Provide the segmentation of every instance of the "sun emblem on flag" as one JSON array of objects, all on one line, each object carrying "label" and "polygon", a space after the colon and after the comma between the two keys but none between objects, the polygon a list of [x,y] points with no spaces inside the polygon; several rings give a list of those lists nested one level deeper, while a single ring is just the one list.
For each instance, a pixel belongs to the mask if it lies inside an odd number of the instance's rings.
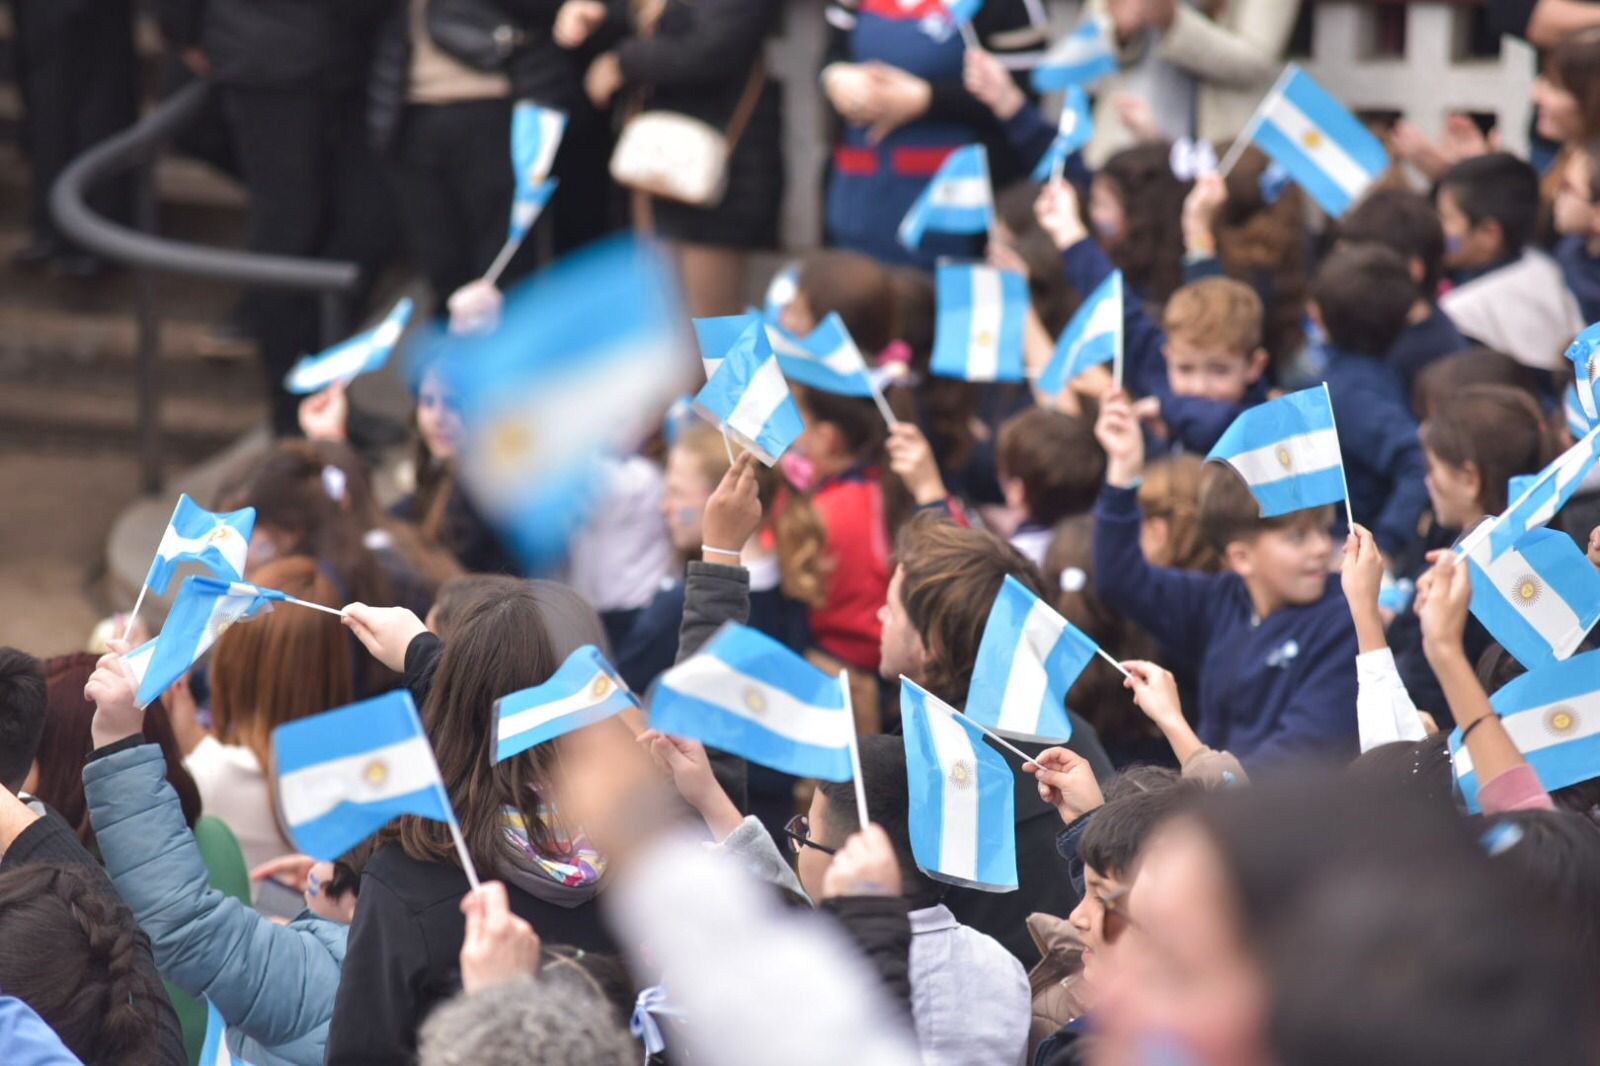
[{"label": "sun emblem on flag", "polygon": [[368,785],[374,788],[382,787],[389,777],[389,768],[386,762],[380,758],[374,758],[366,764],[362,771],[362,777]]},{"label": "sun emblem on flag", "polygon": [[1538,602],[1541,597],[1543,590],[1542,583],[1536,575],[1530,572],[1522,575],[1516,579],[1512,586],[1512,597],[1519,605],[1530,606]]},{"label": "sun emblem on flag", "polygon": [[986,347],[994,343],[994,335],[987,330],[983,330],[974,335],[974,342],[977,346]]},{"label": "sun emblem on flag", "polygon": [[1589,357],[1586,367],[1586,374],[1588,379],[1591,383],[1595,383],[1600,375],[1600,352],[1592,352]]},{"label": "sun emblem on flag", "polygon": [[590,687],[591,696],[596,699],[603,698],[609,694],[613,686],[611,679],[604,673],[595,678]]},{"label": "sun emblem on flag", "polygon": [[1280,465],[1286,470],[1291,469],[1293,464],[1293,458],[1288,446],[1280,444],[1276,450],[1275,456]]},{"label": "sun emblem on flag", "polygon": [[508,419],[493,429],[488,440],[489,450],[494,462],[499,465],[521,465],[534,451],[533,436],[526,424],[520,421]]},{"label": "sun emblem on flag", "polygon": [[975,769],[971,761],[966,759],[958,759],[952,765],[949,771],[949,782],[958,789],[965,789],[971,787],[975,778]]},{"label": "sun emblem on flag", "polygon": [[218,543],[229,539],[234,535],[234,531],[230,526],[218,524],[207,537],[207,541],[211,543]]},{"label": "sun emblem on flag", "polygon": [[767,707],[767,700],[764,694],[758,689],[752,686],[744,688],[743,697],[744,704],[749,711],[757,716],[764,713]]},{"label": "sun emblem on flag", "polygon": [[1565,706],[1558,706],[1550,709],[1544,716],[1544,724],[1551,733],[1559,737],[1568,735],[1574,731],[1578,724],[1578,716],[1575,710]]},{"label": "sun emblem on flag", "polygon": [[1301,144],[1307,149],[1313,151],[1322,146],[1324,139],[1324,135],[1318,130],[1312,129],[1306,131],[1301,137]]}]

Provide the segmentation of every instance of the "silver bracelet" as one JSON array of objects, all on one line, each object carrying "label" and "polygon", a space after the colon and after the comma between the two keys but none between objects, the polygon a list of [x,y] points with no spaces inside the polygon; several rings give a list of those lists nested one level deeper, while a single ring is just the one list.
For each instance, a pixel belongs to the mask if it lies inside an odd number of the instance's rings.
[{"label": "silver bracelet", "polygon": [[742,554],[740,550],[733,550],[718,548],[703,544],[701,546],[702,555],[713,554],[737,558],[741,558]]}]

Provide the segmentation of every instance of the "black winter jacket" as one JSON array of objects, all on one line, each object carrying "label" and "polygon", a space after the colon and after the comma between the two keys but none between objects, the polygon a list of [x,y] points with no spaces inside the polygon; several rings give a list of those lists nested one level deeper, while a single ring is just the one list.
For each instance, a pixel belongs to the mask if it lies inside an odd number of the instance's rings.
[{"label": "black winter jacket", "polygon": [[209,58],[212,79],[224,86],[271,88],[304,87],[353,88],[360,85],[365,75],[370,29],[377,0],[342,0],[338,4],[320,0],[156,0],[156,15],[167,44],[176,50],[199,46]]}]

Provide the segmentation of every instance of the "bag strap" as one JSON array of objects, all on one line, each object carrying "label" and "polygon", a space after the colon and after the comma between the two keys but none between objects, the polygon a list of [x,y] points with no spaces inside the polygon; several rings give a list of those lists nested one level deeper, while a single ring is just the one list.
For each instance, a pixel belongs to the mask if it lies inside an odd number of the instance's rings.
[{"label": "bag strap", "polygon": [[755,62],[740,98],[724,132],[728,157],[731,158],[736,147],[752,116],[765,83],[767,70],[764,53]]}]

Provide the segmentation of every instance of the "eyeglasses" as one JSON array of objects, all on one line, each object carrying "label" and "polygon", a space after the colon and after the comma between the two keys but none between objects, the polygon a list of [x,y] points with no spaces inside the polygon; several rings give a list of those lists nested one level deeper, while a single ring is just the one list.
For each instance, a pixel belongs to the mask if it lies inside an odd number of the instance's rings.
[{"label": "eyeglasses", "polygon": [[809,836],[809,818],[805,815],[795,815],[784,827],[783,831],[789,841],[791,849],[797,855],[806,847],[810,847],[828,855],[835,855],[838,849],[814,842]]},{"label": "eyeglasses", "polygon": [[1098,898],[1104,913],[1102,925],[1103,939],[1107,944],[1115,943],[1126,929],[1132,927],[1137,928],[1137,924],[1127,910],[1127,897],[1130,889],[1123,888]]}]

